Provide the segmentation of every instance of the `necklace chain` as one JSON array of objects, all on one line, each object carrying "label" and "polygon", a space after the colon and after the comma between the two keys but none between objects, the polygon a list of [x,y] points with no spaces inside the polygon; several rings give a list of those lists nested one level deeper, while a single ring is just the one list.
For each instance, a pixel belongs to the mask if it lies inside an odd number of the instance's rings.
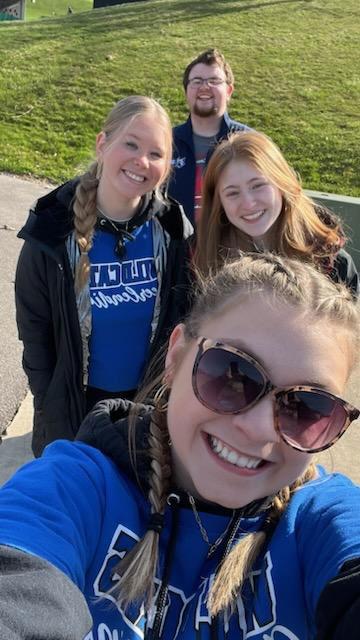
[{"label": "necklace chain", "polygon": [[192,509],[195,519],[200,531],[202,537],[204,541],[209,546],[208,557],[210,557],[218,547],[224,539],[229,529],[233,519],[234,512],[233,510],[233,515],[224,531],[222,533],[215,541],[214,544],[210,542],[207,532],[201,520],[198,512],[196,506],[195,500],[193,496],[188,492],[187,493],[190,505]]},{"label": "necklace chain", "polygon": [[[114,229],[114,230],[119,231],[119,227],[117,225],[114,220],[109,217],[97,206],[97,210],[110,224]],[[125,224],[125,229],[127,232],[131,218],[122,221],[120,220],[119,219],[118,224]]]}]

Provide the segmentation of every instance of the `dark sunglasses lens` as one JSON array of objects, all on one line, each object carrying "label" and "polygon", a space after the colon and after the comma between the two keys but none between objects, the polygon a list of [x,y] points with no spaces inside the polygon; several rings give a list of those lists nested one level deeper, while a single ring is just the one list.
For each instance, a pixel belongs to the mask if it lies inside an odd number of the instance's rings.
[{"label": "dark sunglasses lens", "polygon": [[347,420],[346,410],[340,402],[328,395],[310,391],[291,391],[277,393],[279,428],[285,439],[291,444],[309,451],[315,451],[324,448],[335,440],[342,430]]},{"label": "dark sunglasses lens", "polygon": [[201,355],[198,362],[195,379],[195,384],[198,398],[209,408],[218,413],[235,413],[243,410],[261,395],[266,385],[263,375],[253,364],[241,356],[221,348],[210,348]]}]

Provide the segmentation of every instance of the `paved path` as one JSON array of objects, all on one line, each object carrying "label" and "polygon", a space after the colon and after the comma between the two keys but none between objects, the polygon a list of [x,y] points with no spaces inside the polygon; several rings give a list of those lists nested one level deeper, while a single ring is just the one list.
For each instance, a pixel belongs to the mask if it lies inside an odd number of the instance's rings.
[{"label": "paved path", "polygon": [[[49,184],[20,179],[0,174],[0,271],[1,275],[0,288],[2,306],[0,329],[0,396],[2,400],[0,407],[0,432],[7,427],[7,433],[0,448],[0,485],[15,471],[18,466],[32,458],[30,446],[32,418],[32,401],[31,394],[27,392],[26,380],[21,368],[21,346],[18,342],[14,313],[13,284],[16,262],[21,243],[16,237],[16,233],[26,219],[28,209],[31,203],[50,188]],[[320,462],[330,469],[344,472],[360,484],[360,465],[359,461],[360,443],[360,421],[356,421],[346,435],[329,451],[319,456]],[[357,371],[349,385],[347,398],[356,405],[360,405],[360,371]],[[6,224],[11,229],[3,229]]]},{"label": "paved path", "polygon": [[15,318],[14,293],[14,281],[17,259],[22,243],[17,237],[17,233],[24,223],[27,217],[29,208],[36,198],[45,193],[51,187],[46,183],[20,179],[4,174],[0,174],[0,297],[1,311],[0,334],[0,433],[5,429],[15,414],[27,391],[27,382],[21,366],[22,347],[18,339]]},{"label": "paved path", "polygon": [[16,236],[27,217],[29,208],[34,201],[52,187],[45,182],[21,179],[5,174],[0,174],[0,289],[1,312],[0,333],[0,435],[7,427],[9,436],[0,448],[0,484],[20,464],[31,456],[29,443],[32,420],[31,396],[22,404],[27,393],[27,381],[21,366],[22,346],[18,339],[15,318],[14,291],[14,281],[17,259],[22,243]]}]

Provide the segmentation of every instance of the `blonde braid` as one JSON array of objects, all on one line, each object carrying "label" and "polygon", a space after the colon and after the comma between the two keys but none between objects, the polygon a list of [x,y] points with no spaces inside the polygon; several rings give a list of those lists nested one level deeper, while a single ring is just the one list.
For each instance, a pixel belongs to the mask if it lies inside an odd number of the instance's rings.
[{"label": "blonde braid", "polygon": [[[119,605],[126,608],[130,603],[145,601],[145,607],[149,607],[153,597],[154,587],[154,580],[158,564],[158,554],[159,532],[151,529],[147,531],[134,547],[123,559],[116,568],[114,572],[120,575],[120,580],[113,589],[117,592],[117,600]],[[165,509],[167,496],[169,492],[171,476],[171,463],[170,448],[168,443],[169,437],[166,425],[165,415],[155,410],[150,423],[149,446],[149,454],[151,461],[151,471],[149,479],[150,489],[148,494],[152,514],[163,514]]]},{"label": "blonde braid", "polygon": [[242,586],[263,546],[266,539],[266,534],[263,530],[245,535],[224,559],[216,576],[208,597],[208,608],[211,616],[215,616],[222,611],[228,609],[232,610],[234,601]]},{"label": "blonde braid", "polygon": [[97,189],[99,181],[97,176],[98,172],[98,163],[96,160],[81,178],[76,190],[73,205],[74,217],[75,235],[80,251],[80,258],[77,264],[75,274],[75,291],[77,296],[84,287],[89,277],[90,269],[90,262],[88,257],[88,253],[92,246],[92,240],[97,217],[96,201],[97,199]]},{"label": "blonde braid", "polygon": [[272,505],[266,520],[265,530],[248,534],[239,541],[225,558],[218,571],[211,589],[208,600],[209,613],[213,616],[229,608],[231,611],[236,597],[240,591],[267,539],[267,530],[272,530],[276,525],[285,511],[295,490],[315,477],[316,473],[315,465],[311,463],[300,478],[291,485],[284,488],[274,497]]}]

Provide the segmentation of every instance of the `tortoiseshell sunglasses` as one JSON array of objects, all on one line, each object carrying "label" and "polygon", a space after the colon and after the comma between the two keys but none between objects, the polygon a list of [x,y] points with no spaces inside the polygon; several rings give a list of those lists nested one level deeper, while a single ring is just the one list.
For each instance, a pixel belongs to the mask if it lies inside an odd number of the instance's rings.
[{"label": "tortoiseshell sunglasses", "polygon": [[219,414],[238,414],[246,411],[271,392],[274,402],[274,426],[282,440],[294,449],[311,453],[322,451],[333,445],[343,434],[351,423],[359,417],[360,411],[344,400],[320,388],[304,385],[282,388],[273,385],[263,367],[252,357],[237,348],[201,336],[198,343],[198,352],[194,363],[192,375],[192,385],[196,397],[207,408]]}]

